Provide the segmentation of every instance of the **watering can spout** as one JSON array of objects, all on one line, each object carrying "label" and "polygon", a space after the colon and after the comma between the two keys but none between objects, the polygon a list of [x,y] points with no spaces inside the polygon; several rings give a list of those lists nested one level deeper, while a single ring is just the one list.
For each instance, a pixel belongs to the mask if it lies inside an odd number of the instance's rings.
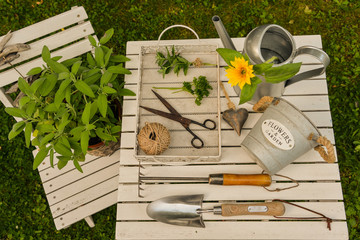
[{"label": "watering can spout", "polygon": [[212,20],[216,29],[217,32],[225,48],[227,48],[231,49],[236,50],[236,49],[231,39],[222,22],[219,16],[216,15],[212,17]]}]

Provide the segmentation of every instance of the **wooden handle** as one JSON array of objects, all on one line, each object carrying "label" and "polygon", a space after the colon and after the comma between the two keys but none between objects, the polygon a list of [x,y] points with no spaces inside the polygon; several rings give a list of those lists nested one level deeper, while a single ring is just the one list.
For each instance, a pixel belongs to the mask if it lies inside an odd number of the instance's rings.
[{"label": "wooden handle", "polygon": [[245,204],[222,204],[221,206],[222,212],[221,216],[229,216],[248,215],[265,215],[278,216],[282,216],[285,212],[285,207],[283,203],[279,202],[267,202],[267,203]]},{"label": "wooden handle", "polygon": [[246,185],[265,186],[270,186],[272,179],[271,181],[271,176],[267,174],[211,174],[209,177],[209,184],[222,185]]}]

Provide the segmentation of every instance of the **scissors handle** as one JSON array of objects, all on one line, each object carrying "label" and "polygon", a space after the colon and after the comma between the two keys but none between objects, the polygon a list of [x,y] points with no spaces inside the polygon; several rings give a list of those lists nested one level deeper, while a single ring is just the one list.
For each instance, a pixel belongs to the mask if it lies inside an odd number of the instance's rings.
[{"label": "scissors handle", "polygon": [[210,119],[206,119],[203,123],[198,122],[193,120],[191,120],[191,123],[196,124],[210,130],[214,130],[216,128],[216,124],[215,121],[214,121]]},{"label": "scissors handle", "polygon": [[190,133],[193,137],[191,141],[191,145],[195,148],[199,149],[203,147],[204,146],[204,142],[194,133],[191,131],[189,127],[184,128]]}]

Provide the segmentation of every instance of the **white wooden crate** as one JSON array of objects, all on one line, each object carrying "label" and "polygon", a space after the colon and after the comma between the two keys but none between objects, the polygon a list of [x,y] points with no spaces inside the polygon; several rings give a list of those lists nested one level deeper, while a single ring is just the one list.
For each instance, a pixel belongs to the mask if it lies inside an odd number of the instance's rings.
[{"label": "white wooden crate", "polygon": [[[260,187],[248,186],[219,186],[200,183],[194,184],[174,184],[170,183],[154,184],[141,184],[144,189],[141,193],[144,197],[138,197],[138,160],[134,157],[135,121],[137,109],[137,97],[127,97],[124,102],[123,132],[120,153],[120,168],[117,211],[116,239],[220,239],[270,239],[274,240],[283,239],[291,240],[308,239],[348,239],[348,233],[339,172],[337,161],[333,164],[326,164],[316,151],[311,150],[283,169],[278,173],[294,178],[300,182],[300,186],[289,190],[278,192],[269,192]],[[268,201],[276,198],[291,201],[319,212],[333,219],[331,226],[332,230],[328,231],[325,221],[309,220],[293,220],[289,221],[276,219],[271,216],[242,216],[226,217],[210,214],[203,214],[206,228],[197,228],[176,226],[157,222],[147,216],[146,207],[150,202],[159,198],[171,195],[184,195],[187,194],[205,194],[204,207],[213,207],[224,202],[259,201]],[[140,171],[146,176],[200,176],[205,177],[212,173],[259,173],[263,170],[248,156],[240,146],[241,142],[262,115],[252,111],[252,105],[245,104],[241,106],[249,110],[249,117],[240,138],[233,129],[222,120],[221,126],[222,148],[221,161],[213,163],[194,162],[190,165],[182,166],[165,166],[158,162],[143,162],[144,168]],[[307,115],[327,138],[335,145],[327,87],[326,76],[324,74],[286,87],[284,97]],[[145,44],[150,45],[156,45],[157,41],[137,42],[127,42],[127,56],[133,60],[126,65],[134,74],[126,76],[127,88],[138,89],[137,81],[139,72],[138,66],[140,47]],[[295,36],[296,46],[311,45],[322,48],[321,38],[318,34],[309,36]],[[284,216],[293,217],[311,217],[316,215],[286,204],[286,212]],[[224,84],[233,102],[239,102],[235,92],[227,83],[224,70],[225,62],[220,59],[220,79]],[[301,71],[318,67],[316,62],[311,58],[304,56],[298,60],[304,62]],[[284,187],[293,185],[279,177],[274,176],[270,188]],[[197,40],[172,40],[164,43],[175,44],[189,44]],[[239,50],[243,48],[244,38],[233,38],[235,45]],[[227,100],[222,92],[221,97],[221,111],[227,110]],[[221,45],[220,39],[201,39],[204,41]]]},{"label": "white wooden crate", "polygon": [[[139,78],[137,92],[137,107],[135,133],[136,136],[147,123],[160,123],[168,129],[170,134],[170,145],[164,152],[158,155],[146,155],[140,148],[136,137],[135,140],[135,157],[140,161],[181,162],[210,161],[219,161],[221,154],[220,112],[219,65],[219,57],[216,51],[218,45],[214,44],[210,45],[199,41],[197,44],[175,45],[148,45],[141,46],[139,60]],[[170,103],[182,116],[196,121],[202,123],[207,119],[213,120],[216,124],[215,130],[208,130],[192,123],[189,128],[205,142],[203,148],[192,148],[191,141],[193,137],[180,123],[151,113],[139,107],[142,106],[154,108],[162,111],[169,112],[169,111],[152,92],[153,87],[182,87],[183,81],[192,82],[193,77],[205,76],[212,88],[208,97],[204,97],[200,106],[197,106],[192,95],[186,92],[173,93],[175,90],[161,89],[155,89],[155,91]],[[193,61],[199,57],[203,63],[209,63],[215,66],[195,67],[190,67],[186,76],[182,70],[178,75],[173,72],[166,74],[164,78],[158,71],[160,69],[156,62],[156,52],[162,52],[166,57],[167,51],[171,52],[173,47],[176,52],[189,61]]]}]

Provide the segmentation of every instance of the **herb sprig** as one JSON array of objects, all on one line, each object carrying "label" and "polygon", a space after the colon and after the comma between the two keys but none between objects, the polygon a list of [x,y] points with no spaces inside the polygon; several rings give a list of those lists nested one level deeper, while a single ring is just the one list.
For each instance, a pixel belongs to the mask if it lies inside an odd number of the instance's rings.
[{"label": "herb sprig", "polygon": [[201,102],[204,97],[208,97],[210,93],[209,89],[210,90],[214,89],[212,87],[207,80],[205,76],[199,76],[198,78],[194,77],[192,82],[188,82],[184,81],[182,87],[169,87],[171,88],[163,87],[152,87],[155,89],[160,89],[179,90],[172,93],[177,93],[183,91],[188,92],[194,96],[195,96],[195,102],[199,107],[201,104]]},{"label": "herb sprig", "polygon": [[177,74],[178,77],[178,75],[181,70],[182,69],[185,76],[187,75],[187,72],[189,68],[189,66],[192,66],[199,67],[203,65],[209,65],[214,66],[217,64],[204,63],[203,64],[199,58],[198,58],[193,62],[188,61],[188,60],[181,56],[180,57],[180,53],[176,53],[174,45],[172,45],[171,53],[166,46],[166,57],[162,52],[158,51],[156,53],[156,62],[160,68],[159,73],[162,73],[163,78],[164,78],[166,74],[170,73],[173,68],[175,74]]}]

